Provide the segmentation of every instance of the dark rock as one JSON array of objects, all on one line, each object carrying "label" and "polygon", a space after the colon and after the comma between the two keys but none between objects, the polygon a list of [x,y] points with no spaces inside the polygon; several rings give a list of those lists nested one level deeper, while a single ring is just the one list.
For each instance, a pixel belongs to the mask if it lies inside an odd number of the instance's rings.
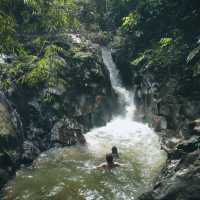
[{"label": "dark rock", "polygon": [[200,196],[200,187],[199,185],[200,181],[199,168],[200,164],[199,151],[200,141],[199,137],[200,131],[200,122],[198,119],[200,115],[200,110],[199,101],[196,97],[192,96],[187,97],[177,93],[180,84],[178,79],[167,77],[166,80],[159,80],[156,91],[153,88],[153,84],[150,84],[151,87],[149,95],[143,92],[147,87],[146,81],[152,74],[152,83],[154,83],[157,77],[155,73],[150,74],[148,72],[142,74],[139,81],[136,81],[136,90],[142,94],[138,95],[136,92],[136,103],[139,114],[144,115],[146,119],[146,121],[150,123],[158,133],[162,142],[162,149],[167,152],[168,157],[166,165],[159,175],[156,181],[155,181],[153,189],[139,197],[140,200],[197,200]]},{"label": "dark rock", "polygon": [[157,187],[154,187],[153,191],[144,194],[138,199],[143,200],[179,200],[179,199],[184,200],[195,200],[199,199],[200,192],[200,188],[199,184],[200,178],[199,171],[200,169],[199,164],[199,152],[194,152],[196,153],[189,154],[184,157],[178,164],[173,166],[173,170],[165,169],[168,171],[162,179],[157,183]]},{"label": "dark rock", "polygon": [[10,176],[8,172],[4,169],[1,169],[0,167],[0,189],[10,178]]},{"label": "dark rock", "polygon": [[1,117],[0,124],[0,142],[1,148],[10,149],[20,148],[21,145],[23,140],[23,132],[21,126],[21,122],[20,124],[19,118],[16,112],[11,106],[9,102],[6,98],[1,92],[0,94],[0,119]]},{"label": "dark rock", "polygon": [[164,116],[160,116],[154,115],[152,122],[152,124],[156,131],[160,131],[168,129],[167,128],[167,121],[165,117]]},{"label": "dark rock", "polygon": [[194,152],[198,147],[198,146],[200,142],[200,137],[196,137],[194,136],[190,138],[191,139],[186,140],[181,143],[177,145],[177,149],[181,150],[186,153]]},{"label": "dark rock", "polygon": [[24,137],[23,132],[22,126],[18,113],[14,110],[9,101],[4,95],[3,93],[0,93],[0,187],[12,176],[19,165],[20,156],[21,156],[23,150],[22,145]]},{"label": "dark rock", "polygon": [[63,146],[69,146],[77,144],[85,144],[85,139],[83,135],[84,130],[83,126],[82,126],[76,121],[73,119],[65,118],[61,120],[54,125],[51,131],[51,141],[52,145],[53,145],[57,143],[61,144]]},{"label": "dark rock", "polygon": [[[55,36],[56,42],[66,50],[62,55],[62,58],[66,61],[63,71],[53,76],[50,82],[46,82],[38,87],[31,88],[27,87],[14,87],[10,97],[21,117],[23,124],[25,140],[31,141],[34,146],[33,150],[36,146],[40,151],[44,151],[51,147],[55,143],[59,143],[61,146],[74,144],[78,142],[82,143],[84,139],[82,135],[84,128],[84,132],[95,126],[99,126],[104,124],[111,119],[113,108],[116,105],[113,97],[114,95],[110,82],[108,70],[104,66],[99,46],[93,47],[77,34],[67,34],[62,37],[63,41]],[[63,118],[73,119],[75,122],[73,127],[69,126],[68,122],[62,122]],[[24,145],[25,149],[24,158],[26,161],[26,154],[35,154],[30,152],[29,148]],[[34,156],[30,156],[32,161]]]},{"label": "dark rock", "polygon": [[23,146],[24,151],[21,157],[21,163],[26,164],[30,164],[39,154],[41,152],[38,147],[37,147],[32,143],[34,142],[28,141],[24,141]]},{"label": "dark rock", "polygon": [[188,124],[188,128],[190,129],[191,133],[191,134],[195,134],[199,135],[200,133],[200,119],[197,119],[193,121]]}]

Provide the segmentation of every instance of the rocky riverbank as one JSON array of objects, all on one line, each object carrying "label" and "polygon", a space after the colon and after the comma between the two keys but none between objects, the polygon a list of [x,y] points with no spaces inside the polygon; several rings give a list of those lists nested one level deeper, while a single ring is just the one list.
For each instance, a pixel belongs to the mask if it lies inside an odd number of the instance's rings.
[{"label": "rocky riverbank", "polygon": [[[168,159],[166,164],[158,178],[155,182],[154,188],[148,193],[143,195],[140,199],[143,200],[166,200],[171,199],[175,200],[178,199],[187,200],[191,199],[195,200],[199,199],[200,193],[200,189],[199,185],[200,179],[199,173],[200,167],[199,147],[200,141],[200,129],[199,118],[200,114],[199,95],[193,93],[191,96],[177,95],[177,91],[180,83],[177,79],[169,77],[165,84],[155,83],[151,84],[151,81],[148,81],[149,76],[144,75],[141,80],[143,80],[136,85],[136,95],[135,100],[137,103],[140,116],[144,120],[149,122],[159,134],[162,142],[162,148],[168,153]],[[182,87],[188,87],[182,83]],[[156,75],[151,73],[152,77]]]},{"label": "rocky riverbank", "polygon": [[[152,72],[147,70],[141,65],[140,71],[138,74],[138,70],[132,69],[131,73],[133,77],[133,83],[135,90],[135,103],[137,107],[136,119],[149,123],[159,135],[162,143],[162,149],[166,151],[168,155],[168,158],[165,166],[158,177],[155,181],[154,186],[151,191],[143,195],[138,199],[145,200],[188,200],[190,199],[195,200],[199,199],[200,193],[200,186],[199,188],[200,177],[199,173],[200,167],[199,146],[200,148],[200,126],[199,115],[200,117],[199,93],[197,90],[199,84],[198,80],[192,79],[187,82],[182,82],[182,76],[177,74],[176,78],[172,75],[166,74],[163,80],[159,80],[155,71]],[[115,51],[115,57],[119,67],[124,65],[121,61],[119,56]],[[189,92],[188,83],[190,83],[191,89]],[[128,68],[126,68],[127,73]]]}]

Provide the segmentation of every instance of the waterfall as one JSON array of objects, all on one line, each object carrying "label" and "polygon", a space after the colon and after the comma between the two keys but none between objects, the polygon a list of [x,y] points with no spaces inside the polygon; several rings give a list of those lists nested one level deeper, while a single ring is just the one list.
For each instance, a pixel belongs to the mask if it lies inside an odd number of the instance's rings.
[{"label": "waterfall", "polygon": [[[117,146],[119,149],[125,153],[129,152],[129,154],[134,156],[141,165],[145,164],[143,171],[146,175],[151,176],[151,170],[152,166],[156,166],[158,162],[162,161],[161,155],[159,139],[152,129],[150,129],[147,125],[134,121],[134,115],[135,109],[133,92],[126,89],[123,85],[120,76],[119,72],[114,62],[112,57],[111,52],[108,48],[102,46],[102,55],[103,61],[109,72],[111,84],[113,88],[119,97],[119,102],[122,107],[124,112],[116,116],[109,122],[103,127],[93,129],[88,133],[86,135],[86,139],[88,143],[88,147],[90,151],[94,153],[96,156],[104,154],[110,150],[113,145]],[[132,152],[129,150],[132,149]]]},{"label": "waterfall", "polygon": [[102,47],[102,55],[103,61],[108,70],[110,74],[110,76],[111,84],[116,93],[118,94],[121,107],[122,106],[124,106],[125,116],[125,118],[129,119],[133,119],[135,110],[134,99],[133,92],[129,91],[123,87],[122,82],[120,78],[119,70],[117,68],[112,58],[111,51],[105,47]]}]

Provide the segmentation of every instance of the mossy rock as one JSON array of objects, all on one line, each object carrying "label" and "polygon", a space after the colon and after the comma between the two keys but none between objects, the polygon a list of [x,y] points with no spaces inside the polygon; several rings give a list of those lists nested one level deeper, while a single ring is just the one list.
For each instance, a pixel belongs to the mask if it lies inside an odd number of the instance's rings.
[{"label": "mossy rock", "polygon": [[8,150],[13,149],[15,150],[19,148],[22,141],[22,133],[18,133],[20,132],[19,127],[17,127],[18,121],[17,123],[18,119],[16,115],[15,117],[15,112],[11,107],[9,103],[2,93],[1,95],[0,93],[0,149]]},{"label": "mossy rock", "polygon": [[10,177],[8,173],[7,174],[6,170],[0,168],[0,188],[8,181]]},{"label": "mossy rock", "polygon": [[93,54],[89,52],[81,52],[83,51],[75,53],[76,54],[72,57],[75,59],[82,60],[87,60],[93,58]]},{"label": "mossy rock", "polygon": [[4,103],[0,102],[0,137],[11,135],[15,135],[15,130],[11,120],[11,117],[8,111],[8,110],[5,105],[2,104]]}]

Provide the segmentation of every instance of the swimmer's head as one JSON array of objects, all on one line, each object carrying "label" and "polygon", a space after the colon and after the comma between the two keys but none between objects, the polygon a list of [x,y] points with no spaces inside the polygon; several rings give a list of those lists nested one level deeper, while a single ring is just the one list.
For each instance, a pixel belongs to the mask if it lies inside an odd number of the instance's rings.
[{"label": "swimmer's head", "polygon": [[112,154],[114,157],[115,158],[119,158],[118,150],[116,146],[113,146],[112,149]]},{"label": "swimmer's head", "polygon": [[114,154],[118,154],[118,150],[116,146],[113,146],[112,149],[112,153]]},{"label": "swimmer's head", "polygon": [[113,156],[110,152],[109,154],[106,154],[106,160],[108,164],[113,164]]}]

